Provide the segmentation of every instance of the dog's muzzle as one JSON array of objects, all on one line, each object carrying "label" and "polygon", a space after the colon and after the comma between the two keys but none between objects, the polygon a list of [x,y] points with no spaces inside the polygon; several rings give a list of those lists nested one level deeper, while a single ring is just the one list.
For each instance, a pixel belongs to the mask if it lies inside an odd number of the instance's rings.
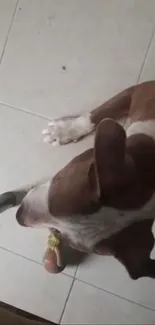
[{"label": "dog's muzzle", "polygon": [[16,219],[18,223],[22,226],[27,227],[27,226],[24,219],[23,214],[24,207],[22,203],[21,205],[18,209],[16,213]]}]

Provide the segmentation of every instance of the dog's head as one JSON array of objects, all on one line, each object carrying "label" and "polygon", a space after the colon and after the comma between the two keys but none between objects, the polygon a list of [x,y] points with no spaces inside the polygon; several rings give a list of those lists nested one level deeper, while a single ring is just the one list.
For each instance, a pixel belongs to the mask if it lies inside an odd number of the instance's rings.
[{"label": "dog's head", "polygon": [[56,225],[56,219],[71,216],[91,215],[104,206],[111,207],[121,210],[128,210],[141,207],[149,198],[152,193],[142,186],[137,175],[136,165],[134,159],[127,147],[126,134],[123,128],[117,123],[110,119],[106,119],[98,125],[95,137],[94,148],[84,152],[72,160],[69,164],[59,171],[52,181],[45,184],[30,191],[24,199],[18,211],[16,216],[19,223],[26,226],[36,226],[38,225],[51,227]]}]

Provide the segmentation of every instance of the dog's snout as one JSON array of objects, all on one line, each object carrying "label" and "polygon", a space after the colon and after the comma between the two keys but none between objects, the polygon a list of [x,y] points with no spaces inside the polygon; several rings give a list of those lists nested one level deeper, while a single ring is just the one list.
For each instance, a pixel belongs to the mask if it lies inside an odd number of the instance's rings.
[{"label": "dog's snout", "polygon": [[22,226],[26,226],[23,216],[23,212],[24,208],[22,204],[18,209],[16,213],[16,219],[18,223]]}]

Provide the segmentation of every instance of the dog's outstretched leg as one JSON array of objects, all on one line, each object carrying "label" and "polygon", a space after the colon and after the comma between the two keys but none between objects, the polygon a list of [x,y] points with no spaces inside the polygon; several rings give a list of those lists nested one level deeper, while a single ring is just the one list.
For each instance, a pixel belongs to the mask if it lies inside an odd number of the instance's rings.
[{"label": "dog's outstretched leg", "polygon": [[70,142],[75,142],[93,132],[96,127],[101,121],[102,119],[107,118],[111,118],[118,121],[124,119],[128,116],[128,112],[130,107],[131,100],[134,87],[132,87],[125,90],[112,98],[102,105],[91,111],[77,116],[72,116],[64,117],[52,121],[48,124],[48,128],[42,131],[44,142],[51,143],[54,145],[61,145],[66,144]]},{"label": "dog's outstretched leg", "polygon": [[82,115],[78,116],[63,117],[52,121],[48,123],[48,128],[42,131],[43,137],[44,142],[48,143],[52,143],[54,145],[61,145],[66,144],[70,142],[76,142],[82,138],[83,137],[89,134],[93,131],[95,126],[91,120],[91,113],[87,113]]}]

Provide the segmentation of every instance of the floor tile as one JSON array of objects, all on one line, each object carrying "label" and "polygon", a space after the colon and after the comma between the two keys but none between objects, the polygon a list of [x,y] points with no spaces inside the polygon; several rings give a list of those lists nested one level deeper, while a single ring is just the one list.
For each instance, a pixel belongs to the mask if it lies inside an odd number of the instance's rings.
[{"label": "floor tile", "polygon": [[31,262],[23,258],[1,249],[0,250],[0,300],[9,304],[27,311],[49,320],[53,321],[58,322],[60,318],[62,312],[72,283],[72,278],[64,275],[52,275],[44,271],[41,266],[33,262]]},{"label": "floor tile", "polygon": [[140,82],[150,80],[154,80],[155,78],[155,66],[154,62],[155,52],[155,36],[154,36],[149,50],[148,54],[146,58],[146,62],[145,62],[143,70],[140,78]]},{"label": "floor tile", "polygon": [[[103,256],[91,255],[85,262],[79,266],[76,276],[78,280],[79,279],[93,285],[111,292],[147,307],[155,310],[155,301],[154,297],[155,287],[155,280],[148,278],[142,278],[135,281],[135,280],[130,279],[126,270],[118,261],[111,257]],[[152,254],[155,258],[155,249]]]},{"label": "floor tile", "polygon": [[155,312],[151,310],[146,309],[138,305],[134,304],[103,291],[89,285],[76,281],[74,285],[68,301],[62,321],[62,324],[154,324],[155,320]]},{"label": "floor tile", "polygon": [[[31,182],[31,181],[36,182],[36,180],[41,178],[45,175],[50,175],[52,177],[56,171],[63,167],[70,159],[83,149],[88,146],[89,139],[80,144],[57,148],[42,143],[41,131],[47,121],[5,106],[0,105],[0,146],[1,150],[0,187],[0,193],[10,190]],[[18,225],[15,219],[15,209],[11,209],[0,215],[0,246],[15,252],[40,263],[42,262],[43,257],[46,246],[48,231],[43,229],[36,229],[24,228]],[[64,271],[73,276],[77,267],[68,267]]]},{"label": "floor tile", "polygon": [[9,30],[13,16],[16,7],[17,1],[18,0],[1,0],[0,3],[0,58],[1,58],[6,40]]},{"label": "floor tile", "polygon": [[155,4],[154,0],[99,0],[95,1],[91,0],[58,1],[50,0],[20,0],[10,35],[0,71],[0,102],[28,110],[49,117],[57,117],[63,114],[70,114],[96,106],[123,88],[136,82],[154,29],[154,16]]}]

